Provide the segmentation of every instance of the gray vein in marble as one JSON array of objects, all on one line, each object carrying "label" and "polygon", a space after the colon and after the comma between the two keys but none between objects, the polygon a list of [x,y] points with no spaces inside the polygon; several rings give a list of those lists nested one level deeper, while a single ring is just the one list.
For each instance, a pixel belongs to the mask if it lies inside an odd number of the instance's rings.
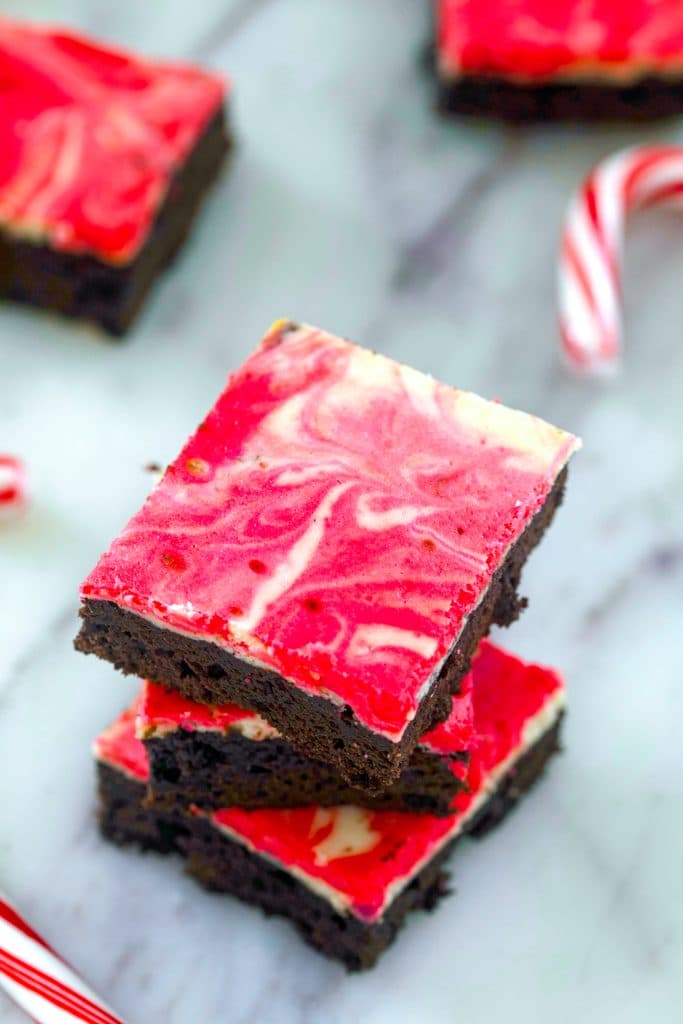
[{"label": "gray vein in marble", "polygon": [[12,663],[8,665],[0,680],[0,710],[11,701],[17,690],[23,685],[37,663],[57,647],[63,640],[66,634],[75,635],[77,618],[75,606],[71,602],[53,615],[47,624],[41,627],[41,632],[34,642]]},{"label": "gray vein in marble", "polygon": [[242,0],[223,13],[192,46],[188,55],[192,60],[203,61],[208,58],[241,30],[250,20],[263,11],[271,4],[274,0]]},{"label": "gray vein in marble", "polygon": [[642,909],[632,897],[632,883],[642,861],[642,857],[662,810],[661,801],[653,799],[644,816],[624,867],[617,872],[594,852],[593,863],[605,877],[606,885],[604,906],[600,915],[594,922],[593,936],[588,938],[583,961],[577,973],[578,981],[584,980],[605,931],[607,921],[615,917],[628,924],[634,943],[641,953],[645,962],[656,963],[665,937],[659,934],[649,908]]},{"label": "gray vein in marble", "polygon": [[579,632],[583,640],[590,640],[593,635],[614,612],[617,605],[632,599],[633,592],[643,587],[644,580],[648,577],[672,577],[683,573],[683,540],[679,543],[662,545],[658,544],[648,551],[630,567],[601,595],[600,600],[586,609],[580,623]]},{"label": "gray vein in marble", "polygon": [[434,276],[462,245],[466,245],[468,232],[479,209],[509,170],[521,147],[519,137],[511,136],[506,140],[497,157],[472,176],[457,193],[424,234],[412,240],[401,252],[391,280],[391,290],[402,293],[412,293],[420,290],[427,283],[431,282]]}]

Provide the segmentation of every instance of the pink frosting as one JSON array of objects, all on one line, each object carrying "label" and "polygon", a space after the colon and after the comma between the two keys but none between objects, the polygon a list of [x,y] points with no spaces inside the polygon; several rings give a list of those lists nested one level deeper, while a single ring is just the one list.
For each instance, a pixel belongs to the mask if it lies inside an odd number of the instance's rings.
[{"label": "pink frosting", "polygon": [[438,50],[442,67],[470,73],[515,76],[528,79],[536,79],[583,69],[621,72],[632,67],[635,74],[665,68],[683,62],[683,4],[677,0],[517,0],[438,0]]},{"label": "pink frosting", "polygon": [[110,263],[124,263],[133,259],[145,241],[172,178],[223,101],[225,86],[218,78],[188,65],[154,62],[104,46],[67,31],[50,30],[0,17],[0,224],[12,232],[65,251],[93,254]]},{"label": "pink frosting", "polygon": [[[497,782],[497,772],[505,769],[548,727],[561,710],[564,687],[561,677],[553,670],[530,664],[484,641],[472,672],[474,727],[467,779],[470,791],[456,795],[453,816],[446,818],[404,812],[372,811],[354,807],[246,810],[232,807],[210,815],[214,825],[259,854],[267,855],[314,887],[321,885],[334,903],[368,922],[379,918],[400,885],[410,878],[449,840],[462,830],[467,818]],[[142,779],[147,775],[145,749],[135,732],[135,708],[125,713],[95,744],[96,756]],[[448,749],[449,723],[424,738],[436,750]]]},{"label": "pink frosting", "polygon": [[350,707],[362,724],[394,740],[401,737],[467,620],[511,546],[544,502],[561,469],[577,446],[576,438],[533,417],[446,386],[394,362],[311,327],[292,328],[280,322],[231,380],[216,404],[142,508],[127,525],[82,586],[81,598],[108,600],[166,626],[214,643],[278,672],[308,692]]}]

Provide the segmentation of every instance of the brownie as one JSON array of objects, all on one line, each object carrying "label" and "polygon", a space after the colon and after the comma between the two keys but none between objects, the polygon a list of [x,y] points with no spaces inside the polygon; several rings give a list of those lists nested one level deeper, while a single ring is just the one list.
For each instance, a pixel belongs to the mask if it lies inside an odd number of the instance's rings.
[{"label": "brownie", "polygon": [[[156,276],[171,261],[190,230],[203,199],[221,169],[230,144],[226,121],[223,84],[211,75],[187,66],[152,62],[105,47],[72,33],[55,32],[0,17],[0,55],[22,53],[22,62],[12,61],[0,85],[0,140],[5,157],[0,156],[0,296],[96,323],[112,336],[123,335],[135,319]],[[29,179],[43,154],[53,162],[34,183]]]},{"label": "brownie", "polygon": [[598,6],[594,0],[579,5],[570,0],[541,4],[533,0],[513,0],[503,5],[492,0],[440,0],[436,5],[436,62],[438,78],[438,106],[441,111],[469,115],[490,115],[511,121],[641,121],[683,113],[683,8],[677,0],[661,0],[654,6],[628,0]]},{"label": "brownie", "polygon": [[100,793],[100,822],[103,835],[118,844],[133,843],[161,852],[179,851],[186,859],[186,870],[208,889],[231,894],[260,907],[267,913],[287,916],[310,945],[354,970],[369,968],[393,940],[411,909],[431,909],[445,891],[444,861],[454,845],[468,829],[479,836],[497,824],[541,774],[549,757],[557,750],[563,705],[561,681],[546,677],[542,693],[533,685],[523,697],[513,730],[497,736],[496,703],[485,704],[491,731],[474,756],[480,768],[477,789],[461,797],[461,809],[449,818],[383,811],[375,812],[352,807],[251,811],[233,809],[209,815],[196,809],[189,812],[180,806],[162,813],[146,800],[143,744],[136,740],[130,712],[126,714],[96,742]]},{"label": "brownie", "polygon": [[332,768],[297,751],[259,716],[232,705],[213,707],[186,701],[176,693],[145,681],[136,702],[136,733],[144,744],[149,762],[149,790],[157,810],[192,804],[209,809],[239,806],[243,808],[354,805],[374,809],[395,809],[442,816],[451,815],[456,795],[468,786],[468,753],[477,737],[477,713],[493,699],[501,706],[506,698],[497,692],[502,686],[512,699],[522,686],[528,693],[533,684],[542,692],[557,685],[555,672],[526,662],[488,641],[483,641],[458,696],[452,698],[452,712],[447,721],[422,737],[397,783],[377,795],[347,786]]},{"label": "brownie", "polygon": [[385,789],[400,776],[420,736],[445,718],[478,643],[493,623],[509,624],[521,610],[517,589],[524,561],[549,524],[562,497],[567,463],[579,443],[573,436],[537,418],[456,389],[314,327],[279,320],[228,384],[218,401],[142,507],[109,548],[81,588],[83,624],[76,648],[112,661],[118,668],[175,689],[188,699],[213,704],[234,703],[259,713],[299,750],[334,767],[350,785],[369,790]]},{"label": "brownie", "polygon": [[453,799],[466,783],[451,767],[460,764],[466,770],[466,753],[454,754],[450,758],[433,755],[417,746],[397,782],[379,793],[371,794],[347,785],[330,766],[307,757],[282,738],[259,743],[233,732],[227,737],[217,733],[178,731],[168,737],[144,741],[150,761],[150,788],[156,808],[172,807],[178,802],[208,808],[239,806],[247,808],[290,808],[315,804],[326,807],[342,804],[356,804],[367,808],[404,810],[446,816],[450,813]]},{"label": "brownie", "polygon": [[340,915],[286,872],[250,854],[241,844],[224,839],[205,821],[178,813],[162,814],[145,801],[145,786],[106,764],[97,765],[100,801],[99,822],[102,836],[118,845],[136,845],[144,850],[165,854],[176,852],[186,857],[186,871],[207,889],[233,895],[264,910],[267,915],[278,914],[288,917],[308,944],[327,955],[340,960],[351,971],[371,967],[396,936],[408,913],[414,910],[432,910],[448,890],[446,873],[442,868],[450,850],[443,850],[398,897],[381,923],[370,925]]},{"label": "brownie", "polygon": [[[347,785],[333,768],[298,751],[260,716],[231,704],[212,706],[191,702],[149,681],[144,682],[136,701],[137,736],[143,740],[149,762],[151,795],[157,808],[181,804],[212,808],[239,806],[247,808],[271,807],[330,806],[348,803],[376,809],[386,808],[444,815],[451,814],[453,797],[466,786],[467,753],[474,736],[473,689],[477,675],[476,668],[464,678],[460,694],[451,698],[452,710],[445,724],[422,738],[397,782],[381,793],[372,795]],[[499,651],[499,661],[504,662],[514,657]],[[490,658],[477,659],[485,672]]]},{"label": "brownie", "polygon": [[147,783],[132,777],[118,767],[114,767],[104,762],[97,762],[99,804],[98,817],[100,830],[107,839],[119,845],[134,843],[143,849],[165,854],[179,851],[179,836],[187,830],[189,822],[186,813],[180,809],[170,809],[166,812],[151,808],[147,800]]},{"label": "brownie", "polygon": [[[420,737],[448,718],[454,689],[456,693],[479,642],[493,624],[508,625],[515,620],[523,604],[516,592],[525,559],[541,538],[562,500],[567,470],[563,471],[544,505],[510,553],[504,568],[498,572],[484,601],[472,615],[458,644],[445,663],[429,700],[423,701],[417,716],[405,732],[398,774],[390,769],[396,746],[366,728],[344,709],[340,710],[319,698],[302,694],[274,673],[249,666],[226,651],[202,640],[193,640],[157,626],[111,602],[85,600],[81,613],[83,624],[75,645],[80,651],[99,655],[127,674],[142,675],[173,687],[188,700],[211,702],[238,701],[240,705],[262,714],[290,741],[293,748],[332,767],[337,775],[370,796],[373,790],[380,800],[383,792],[394,785],[408,767]],[[203,678],[211,680],[210,694],[202,685]],[[443,805],[443,796],[433,796],[434,803]],[[364,768],[359,773],[357,765],[359,758]]]},{"label": "brownie", "polygon": [[[190,829],[179,834],[178,847],[186,858],[186,871],[208,889],[236,896],[243,901],[256,905],[269,914],[284,915],[292,921],[304,941],[323,954],[341,961],[350,972],[370,969],[396,937],[410,911],[419,909],[432,910],[449,890],[444,865],[464,833],[456,833],[428,862],[393,902],[379,922],[367,923],[351,916],[338,914],[320,897],[293,879],[291,875],[264,859],[253,856],[241,845],[223,836],[208,822],[200,820]],[[501,822],[531,785],[540,777],[548,760],[558,749],[559,721],[524,755],[517,766],[504,779],[499,789],[481,809],[473,822],[474,835],[481,837]]]}]

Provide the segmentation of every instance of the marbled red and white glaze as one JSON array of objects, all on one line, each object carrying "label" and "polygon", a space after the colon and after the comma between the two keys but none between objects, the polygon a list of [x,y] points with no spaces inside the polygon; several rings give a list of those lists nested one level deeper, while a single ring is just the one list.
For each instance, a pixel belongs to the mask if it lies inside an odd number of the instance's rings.
[{"label": "marbled red and white glaze", "polygon": [[438,49],[440,66],[444,71],[512,77],[533,80],[562,75],[609,74],[624,78],[683,66],[683,4],[677,0],[514,0],[438,0]]},{"label": "marbled red and white glaze", "polygon": [[[398,893],[446,842],[459,833],[513,763],[554,721],[563,707],[564,685],[557,672],[525,662],[485,641],[481,646],[473,672],[474,738],[471,748],[468,777],[469,791],[455,797],[453,816],[446,818],[404,812],[374,811],[354,807],[246,810],[239,808],[222,809],[209,817],[213,824],[235,840],[282,866],[344,913],[350,912],[368,922],[378,919]],[[138,778],[146,777],[144,745],[136,738],[133,708],[95,742],[96,757]],[[442,726],[424,739],[438,749],[447,749],[448,729]]]},{"label": "marbled red and white glaze", "polygon": [[[565,703],[562,678],[553,670],[529,665],[490,644],[482,644],[474,687],[475,732],[467,775],[468,791],[459,793],[454,800],[454,814],[449,818],[395,811],[373,811],[356,807],[245,810],[241,808],[223,809],[210,816],[214,824],[233,838],[280,863],[343,912],[350,912],[366,921],[378,920],[394,898],[438,851],[465,828],[467,821],[484,802],[508,767],[555,721]],[[432,735],[432,743],[443,739]]]},{"label": "marbled red and white glaze", "polygon": [[188,635],[214,642],[281,674],[309,693],[349,706],[365,726],[394,740],[399,740],[468,619],[512,545],[544,502],[558,474],[578,444],[574,437],[536,418],[438,383],[422,374],[309,326],[290,328],[283,322],[276,324],[253,356],[233,375],[213,410],[82,586],[81,598],[106,600]]},{"label": "marbled red and white glaze", "polygon": [[219,78],[184,64],[153,62],[97,43],[64,30],[52,30],[0,17],[0,225],[10,232],[68,252],[92,254],[105,261],[118,264],[132,260],[145,241],[172,178],[223,101],[225,86]]}]

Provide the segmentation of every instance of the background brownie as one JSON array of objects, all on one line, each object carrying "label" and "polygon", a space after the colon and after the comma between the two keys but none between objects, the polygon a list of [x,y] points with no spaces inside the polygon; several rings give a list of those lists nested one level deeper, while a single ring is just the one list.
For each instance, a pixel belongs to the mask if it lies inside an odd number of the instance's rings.
[{"label": "background brownie", "polygon": [[0,296],[93,321],[113,335],[123,334],[134,319],[156,275],[170,261],[188,233],[203,198],[221,168],[229,143],[223,103],[224,85],[215,76],[185,65],[153,62],[103,46],[73,34],[20,23],[0,16],[0,59],[4,71],[0,87]]},{"label": "background brownie", "polygon": [[653,5],[631,0],[611,3],[591,0],[578,4],[573,0],[506,0],[439,0],[436,5],[439,106],[442,111],[474,115],[488,114],[515,121],[538,120],[643,120],[683,113],[683,7],[678,0],[658,0]]}]

